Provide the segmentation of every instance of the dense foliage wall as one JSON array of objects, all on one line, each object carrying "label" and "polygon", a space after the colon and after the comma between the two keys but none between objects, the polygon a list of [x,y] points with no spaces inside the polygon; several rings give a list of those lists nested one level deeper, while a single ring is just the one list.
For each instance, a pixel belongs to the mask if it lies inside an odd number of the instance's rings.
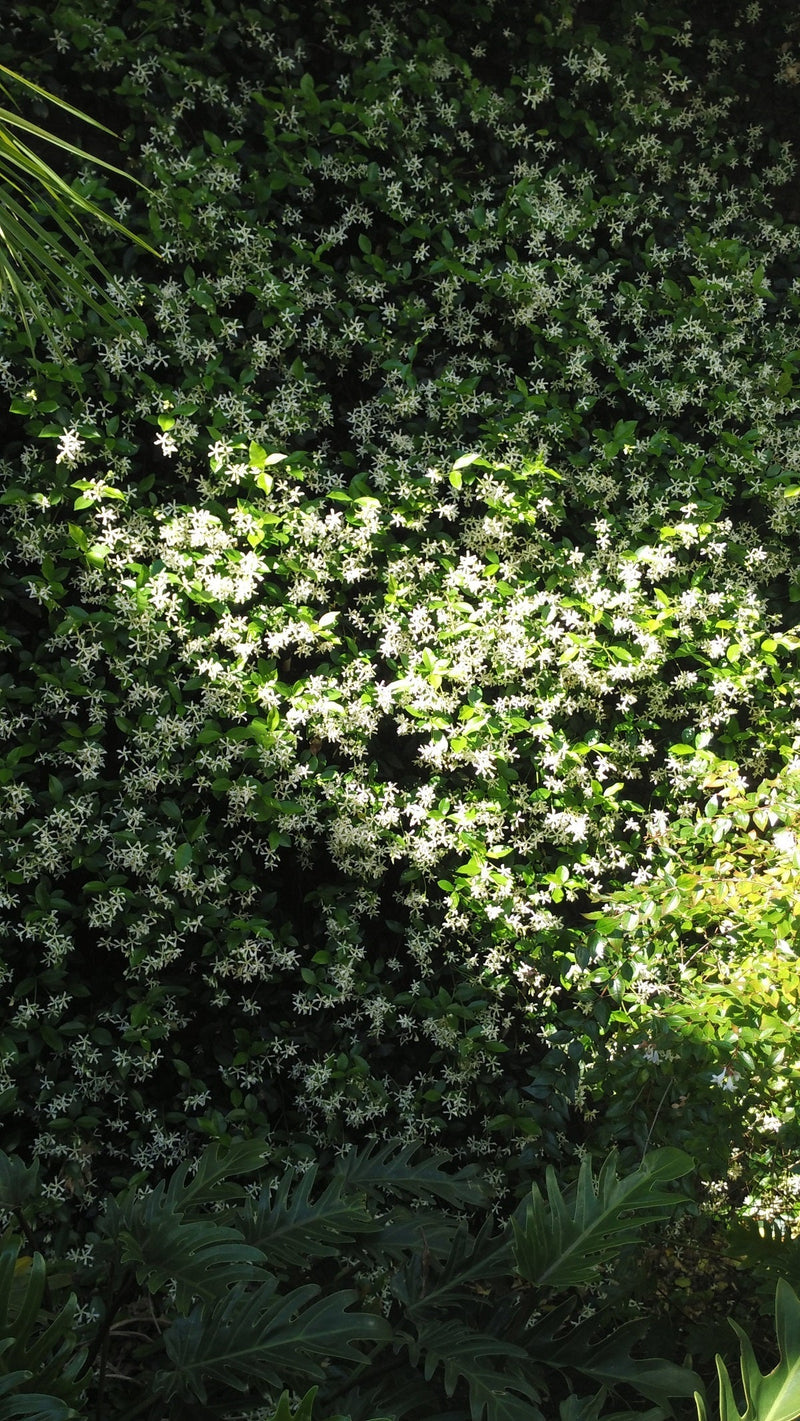
[{"label": "dense foliage wall", "polygon": [[[9,299],[0,309],[3,391],[1,804],[4,1147],[41,1161],[60,1228],[83,1228],[104,1188],[161,1172],[232,1132],[266,1138],[277,1165],[320,1157],[373,1134],[442,1145],[458,1163],[480,1161],[498,1199],[521,1196],[541,1166],[618,1144],[634,1159],[656,1142],[690,1149],[710,1190],[783,1219],[795,1191],[798,977],[795,963],[798,799],[797,620],[799,283],[791,147],[784,130],[797,84],[797,25],[776,35],[757,5],[736,6],[723,34],[677,9],[657,19],[620,4],[606,16],[556,0],[507,13],[490,3],[447,8],[142,3],[13,4],[0,55],[118,129],[123,160],[149,194],[82,169],[79,187],[160,247],[162,262],[98,234],[122,323],[71,307],[31,354]],[[781,104],[763,111],[765,70]]]}]

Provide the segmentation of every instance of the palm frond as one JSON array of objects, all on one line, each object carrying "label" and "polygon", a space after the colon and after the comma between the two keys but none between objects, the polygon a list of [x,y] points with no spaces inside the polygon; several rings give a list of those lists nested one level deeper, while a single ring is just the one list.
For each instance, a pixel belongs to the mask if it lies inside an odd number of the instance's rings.
[{"label": "palm frond", "polygon": [[[0,64],[0,72],[42,97],[54,103],[59,107],[106,133],[113,134],[111,130],[101,123],[40,86],[33,81],[4,65]],[[0,84],[0,91],[11,97],[10,92],[5,84]]]},{"label": "palm frond", "polygon": [[[50,302],[37,294],[37,286],[49,283],[58,300],[65,292],[75,300],[81,300],[116,325],[120,322],[105,299],[99,296],[98,276],[107,282],[111,279],[73,219],[78,214],[99,221],[157,257],[156,249],[71,186],[11,130],[42,140],[85,162],[92,162],[109,171],[125,177],[124,171],[94,156],[7,108],[0,109],[0,293],[5,289],[13,296],[32,344],[28,316],[34,315],[51,341],[56,337],[50,318]],[[108,133],[102,124],[2,64],[0,71],[73,115]],[[52,222],[74,248],[71,256],[36,213],[37,200],[43,194],[51,200],[44,208],[44,218]],[[81,273],[80,280],[68,274],[68,265],[77,257]],[[26,211],[13,196],[14,191],[25,201]],[[9,96],[7,86],[0,85],[0,90]]]},{"label": "palm frond", "polygon": [[[16,118],[0,107],[0,159],[6,176],[14,174],[32,178],[46,191],[79,210],[102,218],[105,223],[121,231],[127,231],[117,220],[105,213],[71,186],[35,152],[6,131],[8,125],[24,130],[34,136],[51,142],[61,150],[87,162],[93,162],[123,177],[128,176],[124,171],[98,158],[94,158],[84,150],[47,132],[38,125]],[[129,178],[143,188],[134,177]],[[148,246],[140,238],[141,245]]]}]

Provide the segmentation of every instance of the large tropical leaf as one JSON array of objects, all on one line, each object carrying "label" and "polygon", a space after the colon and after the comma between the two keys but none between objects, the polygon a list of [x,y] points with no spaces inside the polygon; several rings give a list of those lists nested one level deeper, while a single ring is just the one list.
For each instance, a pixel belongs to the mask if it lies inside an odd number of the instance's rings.
[{"label": "large tropical leaf", "polygon": [[288,1391],[284,1391],[280,1396],[277,1407],[268,1421],[312,1421],[313,1403],[319,1388],[315,1386],[308,1391],[302,1399],[299,1408],[295,1411],[291,1411]]},{"label": "large tropical leaf", "polygon": [[0,1149],[0,1210],[11,1212],[21,1209],[40,1196],[41,1189],[38,1160],[34,1160],[31,1165],[26,1165],[18,1156],[10,1156]]},{"label": "large tropical leaf", "polygon": [[674,1416],[672,1401],[679,1397],[691,1398],[702,1385],[701,1378],[690,1369],[661,1358],[639,1358],[632,1355],[631,1348],[639,1340],[647,1324],[634,1319],[610,1331],[604,1331],[605,1315],[599,1314],[578,1323],[561,1336],[553,1337],[550,1328],[533,1328],[528,1332],[530,1353],[541,1365],[559,1369],[566,1375],[578,1373],[611,1391],[623,1384],[658,1406],[668,1416]]},{"label": "large tropical leaf", "polygon": [[5,1377],[0,1378],[0,1421],[15,1421],[19,1418],[29,1418],[29,1421],[71,1421],[78,1417],[78,1413],[61,1399],[48,1394],[37,1392],[20,1393],[19,1388],[31,1380],[27,1372],[18,1372]]},{"label": "large tropical leaf", "polygon": [[170,1179],[166,1197],[170,1205],[184,1212],[193,1207],[241,1199],[245,1196],[241,1185],[234,1183],[234,1178],[262,1170],[269,1155],[269,1147],[259,1140],[234,1140],[227,1147],[215,1141],[205,1149],[195,1166],[186,1162],[177,1167]]},{"label": "large tropical leaf", "polygon": [[478,1205],[486,1201],[487,1190],[477,1165],[468,1165],[451,1174],[446,1174],[441,1167],[449,1158],[441,1151],[416,1160],[422,1142],[416,1141],[410,1144],[393,1142],[382,1144],[375,1141],[361,1150],[351,1146],[337,1165],[336,1172],[348,1187],[369,1192],[388,1190],[393,1195],[410,1195],[421,1200],[440,1199],[457,1208]]},{"label": "large tropical leaf", "polygon": [[210,1212],[213,1206],[241,1202],[247,1196],[235,1177],[254,1172],[263,1166],[266,1150],[262,1142],[235,1141],[226,1149],[215,1142],[204,1151],[189,1178],[190,1164],[181,1164],[170,1177],[142,1195],[127,1189],[116,1200],[108,1200],[99,1229],[118,1242],[120,1261],[134,1266],[137,1282],[155,1294],[170,1284],[175,1284],[177,1311],[186,1313],[197,1299],[213,1302],[235,1283],[270,1278],[263,1252],[243,1238],[240,1228]]},{"label": "large tropical leaf", "polygon": [[19,1388],[31,1380],[27,1372],[19,1372],[0,1379],[0,1421],[17,1421],[17,1418],[29,1418],[29,1421],[70,1421],[78,1416],[77,1412],[62,1400],[49,1394],[36,1392],[20,1393]]},{"label": "large tropical leaf", "polygon": [[559,1421],[631,1421],[632,1416],[638,1421],[668,1421],[669,1413],[660,1408],[652,1408],[645,1412],[631,1412],[631,1410],[609,1412],[605,1409],[608,1393],[606,1388],[602,1388],[590,1397],[579,1397],[573,1393],[560,1404]]},{"label": "large tropical leaf", "polygon": [[[729,1373],[721,1357],[716,1358],[719,1381],[719,1421],[797,1421],[800,1416],[800,1300],[784,1279],[777,1284],[775,1304],[776,1330],[779,1349],[779,1362],[769,1374],[763,1375],[758,1366],[749,1337],[739,1325],[731,1321],[740,1343],[740,1365],[745,1403],[744,1413],[739,1411]],[[708,1413],[704,1399],[698,1393],[695,1398],[700,1421],[708,1421]]]},{"label": "large tropical leaf", "polygon": [[[471,1421],[506,1421],[534,1421],[542,1415],[534,1405],[541,1399],[542,1389],[534,1381],[533,1375],[525,1375],[524,1364],[529,1361],[526,1350],[504,1339],[472,1330],[461,1320],[425,1320],[417,1325],[417,1337],[408,1339],[409,1356],[413,1364],[422,1366],[425,1380],[429,1381],[438,1369],[443,1369],[445,1390],[448,1397],[452,1396],[459,1381],[466,1381],[469,1391]],[[493,1365],[489,1358],[502,1359],[499,1366]]]},{"label": "large tropical leaf", "polygon": [[15,1386],[20,1394],[47,1393],[69,1405],[77,1405],[85,1388],[80,1379],[86,1359],[86,1350],[78,1347],[73,1332],[73,1322],[79,1304],[72,1295],[60,1312],[52,1317],[45,1305],[46,1281],[46,1263],[40,1254],[19,1256],[20,1244],[18,1240],[5,1245],[0,1252],[0,1380],[16,1376]]},{"label": "large tropical leaf", "polygon": [[[460,1225],[458,1220],[443,1213],[430,1209],[407,1209],[395,1207],[380,1222],[380,1231],[376,1239],[368,1238],[364,1240],[365,1246],[372,1252],[378,1252],[387,1259],[403,1260],[411,1251],[421,1258],[426,1254],[438,1258],[444,1258],[450,1253]],[[380,1248],[372,1246],[377,1242]]]},{"label": "large tropical leaf", "polygon": [[[312,1421],[312,1410],[314,1401],[319,1388],[314,1385],[303,1398],[297,1411],[291,1411],[289,1393],[285,1390],[279,1399],[277,1408],[266,1421]],[[349,1416],[337,1414],[336,1416],[320,1417],[314,1417],[313,1421],[352,1421]],[[369,1421],[393,1421],[388,1417],[371,1417]]]},{"label": "large tropical leaf", "polygon": [[[441,1256],[449,1252],[458,1224],[436,1209],[409,1209],[397,1203],[397,1196],[442,1198],[458,1206],[479,1199],[481,1192],[468,1168],[455,1176],[444,1175],[440,1166],[447,1156],[439,1155],[411,1164],[419,1145],[369,1145],[359,1150],[351,1146],[321,1194],[314,1200],[312,1196],[319,1177],[316,1165],[302,1172],[289,1166],[273,1193],[265,1187],[257,1200],[247,1199],[235,1217],[246,1241],[264,1250],[271,1266],[302,1266],[316,1258],[335,1256],[344,1246],[357,1242],[385,1258],[403,1258],[409,1250]],[[383,1193],[391,1195],[391,1208],[384,1199]]]},{"label": "large tropical leaf", "polygon": [[755,1271],[760,1279],[769,1279],[773,1289],[781,1277],[796,1288],[800,1285],[800,1238],[785,1221],[765,1218],[742,1218],[726,1224],[725,1233],[725,1251],[732,1257],[743,1262],[748,1268]]},{"label": "large tropical leaf", "polygon": [[448,1254],[443,1261],[425,1250],[417,1248],[392,1277],[391,1288],[394,1295],[403,1305],[409,1317],[415,1318],[424,1312],[445,1309],[456,1311],[465,1304],[475,1305],[475,1286],[484,1286],[489,1280],[512,1275],[513,1267],[508,1230],[496,1234],[493,1218],[489,1217],[476,1235],[472,1235],[465,1224],[460,1224],[454,1234]]},{"label": "large tropical leaf", "polygon": [[321,1362],[328,1358],[363,1364],[366,1355],[354,1344],[389,1340],[393,1334],[387,1322],[377,1315],[346,1311],[359,1298],[355,1291],[340,1291],[318,1299],[319,1290],[314,1284],[300,1287],[285,1295],[277,1295],[272,1284],[264,1284],[250,1292],[240,1283],[211,1310],[198,1305],[187,1318],[178,1318],[162,1336],[174,1369],[157,1377],[158,1396],[207,1400],[207,1385],[213,1382],[241,1391],[255,1388],[278,1389],[286,1376],[323,1380],[326,1374]]},{"label": "large tropical leaf", "polygon": [[644,1226],[664,1218],[675,1208],[675,1196],[661,1186],[690,1172],[694,1161],[681,1150],[669,1148],[650,1153],[636,1171],[620,1179],[616,1172],[616,1155],[613,1151],[602,1166],[595,1186],[590,1158],[583,1158],[576,1186],[564,1197],[551,1167],[546,1174],[547,1203],[536,1185],[532,1187],[530,1203],[521,1205],[512,1221],[516,1267],[521,1276],[535,1284],[558,1290],[585,1286],[597,1280],[603,1269],[615,1260],[624,1247],[637,1241]]},{"label": "large tropical leaf", "polygon": [[178,1311],[185,1314],[197,1298],[212,1302],[236,1283],[269,1277],[263,1252],[243,1241],[240,1231],[216,1223],[212,1217],[191,1221],[169,1207],[162,1184],[136,1205],[130,1230],[121,1231],[121,1262],[134,1265],[137,1282],[155,1294],[170,1284],[175,1284],[175,1304]]},{"label": "large tropical leaf", "polygon": [[365,1236],[382,1234],[382,1225],[367,1207],[363,1197],[340,1175],[334,1176],[317,1200],[311,1198],[317,1176],[316,1166],[299,1175],[291,1166],[282,1177],[274,1194],[265,1188],[256,1201],[249,1199],[238,1213],[243,1237],[267,1256],[270,1266],[303,1267],[313,1259],[336,1256],[344,1247]]},{"label": "large tropical leaf", "polygon": [[[344,1394],[337,1394],[337,1399],[343,1411],[355,1421],[369,1421],[384,1415],[392,1421],[403,1421],[406,1416],[424,1414],[427,1421],[445,1421],[434,1414],[436,1402],[431,1384],[425,1382],[421,1374],[408,1365],[404,1349],[403,1364],[395,1369],[389,1362],[386,1366],[387,1375],[382,1374],[383,1355],[377,1367],[367,1370],[360,1379],[356,1378],[351,1388]],[[446,1421],[469,1421],[469,1412],[451,1407],[447,1413]],[[366,1393],[366,1399],[361,1388],[362,1382]]]}]

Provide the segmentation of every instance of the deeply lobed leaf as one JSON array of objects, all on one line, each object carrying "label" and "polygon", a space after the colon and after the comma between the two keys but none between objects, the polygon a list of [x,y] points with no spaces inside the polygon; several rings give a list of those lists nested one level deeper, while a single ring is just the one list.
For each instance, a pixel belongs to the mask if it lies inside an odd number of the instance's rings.
[{"label": "deeply lobed leaf", "polygon": [[[776,1289],[775,1308],[776,1332],[779,1349],[779,1362],[766,1376],[760,1371],[748,1336],[739,1325],[731,1320],[731,1325],[739,1338],[740,1350],[740,1366],[746,1409],[740,1412],[729,1373],[721,1356],[717,1357],[719,1388],[719,1421],[797,1421],[800,1416],[800,1300],[785,1280],[780,1280]],[[695,1398],[700,1421],[709,1421],[705,1400],[698,1393]]]},{"label": "deeply lobed leaf", "polygon": [[583,1159],[576,1185],[564,1196],[551,1167],[547,1172],[547,1202],[535,1184],[522,1220],[512,1219],[515,1258],[519,1273],[531,1283],[559,1290],[591,1283],[617,1258],[623,1248],[637,1241],[644,1227],[669,1215],[675,1207],[675,1197],[661,1186],[688,1173],[694,1162],[681,1150],[666,1148],[646,1157],[639,1169],[621,1179],[617,1178],[615,1152],[604,1162],[595,1186],[590,1158]]}]

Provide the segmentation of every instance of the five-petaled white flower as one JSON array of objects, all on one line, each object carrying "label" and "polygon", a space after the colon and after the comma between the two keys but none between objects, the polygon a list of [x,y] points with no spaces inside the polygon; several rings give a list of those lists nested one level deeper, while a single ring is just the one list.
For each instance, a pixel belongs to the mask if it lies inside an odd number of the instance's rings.
[{"label": "five-petaled white flower", "polygon": [[176,442],[172,436],[167,432],[163,432],[155,437],[155,444],[160,447],[164,456],[169,457],[176,453],[178,447]]},{"label": "five-petaled white flower", "polygon": [[740,1076],[729,1067],[725,1067],[717,1073],[711,1075],[711,1082],[726,1091],[733,1092]]}]

